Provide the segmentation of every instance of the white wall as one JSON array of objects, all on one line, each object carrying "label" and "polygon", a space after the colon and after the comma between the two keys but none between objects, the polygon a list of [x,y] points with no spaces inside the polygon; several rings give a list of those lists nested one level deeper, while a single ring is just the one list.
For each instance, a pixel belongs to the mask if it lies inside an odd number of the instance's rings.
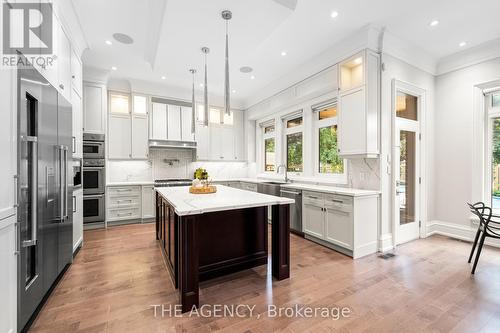
[{"label": "white wall", "polygon": [[483,199],[473,195],[474,182],[482,181],[481,175],[473,171],[473,151],[482,147],[474,147],[473,141],[474,107],[474,86],[500,79],[500,57],[488,61],[438,76],[436,82],[436,94],[437,98],[435,119],[434,162],[431,167],[435,170],[435,178],[432,190],[434,194],[434,208],[433,217],[435,224],[430,231],[453,233],[466,232],[461,235],[465,237],[472,226],[469,217],[470,215],[466,207],[466,202]]}]

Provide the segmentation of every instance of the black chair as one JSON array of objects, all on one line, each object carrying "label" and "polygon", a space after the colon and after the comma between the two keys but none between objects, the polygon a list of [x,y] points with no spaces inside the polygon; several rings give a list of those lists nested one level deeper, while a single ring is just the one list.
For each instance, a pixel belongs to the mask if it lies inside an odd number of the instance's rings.
[{"label": "black chair", "polygon": [[500,239],[500,220],[494,220],[494,217],[492,213],[492,209],[481,202],[473,204],[467,204],[470,208],[471,212],[479,218],[479,225],[471,251],[469,258],[468,263],[470,263],[479,240],[479,244],[472,270],[470,274],[474,274],[484,243],[486,237]]}]

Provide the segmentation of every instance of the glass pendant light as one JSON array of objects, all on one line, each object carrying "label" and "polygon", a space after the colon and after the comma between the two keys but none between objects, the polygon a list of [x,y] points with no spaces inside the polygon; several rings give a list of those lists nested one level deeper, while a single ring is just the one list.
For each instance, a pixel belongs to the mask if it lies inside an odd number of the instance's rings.
[{"label": "glass pendant light", "polygon": [[[221,14],[223,19],[226,21],[225,49],[225,73],[224,96],[224,113],[229,116],[231,114],[230,105],[230,88],[229,67],[229,52],[228,47],[229,49],[228,42],[228,23],[230,19],[231,21],[232,16],[232,12],[228,10],[224,10]],[[221,123],[223,123],[224,116],[225,115],[221,114]]]},{"label": "glass pendant light", "polygon": [[210,51],[209,47],[204,47],[203,46],[202,51],[204,54],[205,59],[204,72],[204,122],[203,122],[205,127],[208,127],[209,121],[209,111],[208,94],[207,73],[207,55]]},{"label": "glass pendant light", "polygon": [[195,134],[195,122],[196,112],[195,93],[195,79],[196,69],[190,69],[189,71],[192,75],[192,114],[191,129],[191,133],[194,134]]}]

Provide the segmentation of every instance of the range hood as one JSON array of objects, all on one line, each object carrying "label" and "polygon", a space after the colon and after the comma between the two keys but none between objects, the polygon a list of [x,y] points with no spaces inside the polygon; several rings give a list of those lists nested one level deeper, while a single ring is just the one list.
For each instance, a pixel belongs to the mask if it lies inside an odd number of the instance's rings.
[{"label": "range hood", "polygon": [[149,139],[149,148],[156,149],[163,149],[161,148],[170,149],[192,149],[196,150],[197,146],[196,142],[186,141],[163,140],[161,140]]},{"label": "range hood", "polygon": [[192,157],[192,161],[197,161],[197,152],[196,150],[197,146],[196,142],[187,141],[183,141],[165,140],[149,139],[149,149],[166,149],[170,150],[175,149],[180,149],[187,150],[191,151]]}]

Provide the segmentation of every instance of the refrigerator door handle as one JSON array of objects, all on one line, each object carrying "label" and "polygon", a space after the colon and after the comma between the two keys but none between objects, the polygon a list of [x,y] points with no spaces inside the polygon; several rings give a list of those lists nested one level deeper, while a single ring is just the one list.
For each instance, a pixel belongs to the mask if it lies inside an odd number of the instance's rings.
[{"label": "refrigerator door handle", "polygon": [[37,230],[38,192],[38,142],[37,137],[33,136],[26,136],[26,142],[32,145],[31,158],[31,186],[30,190],[31,202],[31,240],[24,240],[22,245],[25,247],[36,245],[37,241]]},{"label": "refrigerator door handle", "polygon": [[64,180],[63,184],[64,192],[64,203],[63,201],[64,207],[64,218],[65,220],[69,219],[68,210],[68,202],[67,204],[68,198],[68,154],[69,148],[66,146],[63,147],[64,155]]},{"label": "refrigerator door handle", "polygon": [[59,209],[60,223],[63,223],[65,218],[64,211],[64,184],[63,173],[64,165],[63,161],[64,155],[64,147],[62,146],[58,146],[59,154],[59,197],[60,205]]}]

